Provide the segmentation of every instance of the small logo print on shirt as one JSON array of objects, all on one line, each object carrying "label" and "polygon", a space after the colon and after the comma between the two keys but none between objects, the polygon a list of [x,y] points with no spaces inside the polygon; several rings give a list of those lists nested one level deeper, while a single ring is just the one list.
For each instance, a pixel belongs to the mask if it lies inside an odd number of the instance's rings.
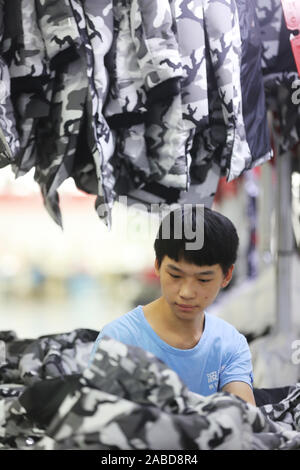
[{"label": "small logo print on shirt", "polygon": [[207,375],[208,383],[212,383],[213,382],[218,381],[218,375],[217,371],[213,371],[209,373],[207,373]]}]

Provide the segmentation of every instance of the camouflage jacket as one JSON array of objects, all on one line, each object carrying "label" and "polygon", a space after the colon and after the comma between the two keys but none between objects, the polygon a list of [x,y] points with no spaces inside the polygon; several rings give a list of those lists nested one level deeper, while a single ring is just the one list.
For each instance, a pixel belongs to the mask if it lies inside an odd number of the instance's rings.
[{"label": "camouflage jacket", "polygon": [[260,26],[262,42],[262,69],[264,77],[264,83],[267,105],[270,110],[276,113],[276,124],[280,130],[276,138],[279,152],[283,153],[292,148],[300,142],[300,115],[299,102],[300,78],[298,74],[290,42],[290,36],[291,32],[287,29],[284,18],[281,0],[270,0],[268,3],[263,0],[256,0],[256,10]]},{"label": "camouflage jacket", "polygon": [[[103,58],[110,47],[112,34],[110,24],[106,28],[110,33],[95,36],[94,32],[99,28],[103,30],[105,16],[100,12],[96,2],[89,0],[85,2],[85,11],[81,19],[87,18],[88,27],[83,38],[78,25],[79,18],[69,0],[45,2],[41,0],[17,1],[5,2],[5,19],[3,40],[1,44],[1,53],[8,67],[10,77],[12,102],[17,125],[15,134],[20,140],[20,148],[12,162],[16,176],[22,175],[34,167],[36,180],[40,186],[46,208],[57,223],[62,224],[57,190],[64,180],[73,174],[80,179],[82,172],[82,151],[85,157],[84,167],[92,165],[91,182],[95,193],[112,204],[112,178],[107,162],[113,151],[113,143],[110,131],[102,116],[102,107],[107,85],[106,75],[103,71]],[[105,209],[103,219],[108,223],[107,211]],[[84,125],[87,118],[92,131]],[[8,126],[8,120],[5,121],[4,131]],[[7,106],[3,106],[8,114]]]},{"label": "camouflage jacket", "polygon": [[14,0],[5,3],[5,14],[4,35],[1,47],[1,53],[8,66],[11,83],[11,96],[17,123],[17,130],[20,140],[20,148],[13,165],[16,176],[24,174],[35,166],[35,179],[40,185],[46,207],[57,223],[61,223],[58,201],[57,188],[68,175],[68,170],[76,149],[76,142],[83,112],[82,105],[86,91],[85,82],[85,73],[79,69],[84,67],[83,59],[77,51],[80,45],[80,39],[74,17],[68,1],[58,2],[49,2],[29,0],[20,2]]},{"label": "camouflage jacket", "polygon": [[186,189],[188,184],[188,169],[186,155],[186,142],[188,134],[182,119],[181,92],[181,80],[183,73],[176,34],[176,26],[168,0],[149,2],[145,0],[119,0],[114,3],[114,37],[113,46],[108,56],[107,65],[111,80],[108,98],[104,111],[110,125],[116,132],[116,171],[121,173],[123,165],[132,181],[131,187],[140,187],[144,182],[157,181],[166,186],[173,186]]},{"label": "camouflage jacket", "polygon": [[146,449],[204,449],[300,449],[300,383],[289,387],[287,395],[279,403],[255,407],[232,395],[221,392],[205,397],[190,392],[175,373],[154,356],[136,347],[128,346],[109,338],[103,338],[91,368],[85,369],[97,331],[82,329],[67,333],[47,336],[36,339],[18,340],[13,332],[0,332],[1,349],[0,378],[0,448],[36,450],[45,449],[125,449],[129,450]]},{"label": "camouflage jacket", "polygon": [[[20,146],[18,133],[17,132],[14,112],[11,100],[10,91],[10,77],[8,67],[6,63],[0,55],[0,168],[13,163]],[[0,0],[0,44],[3,40],[4,28],[4,0]]]},{"label": "camouflage jacket", "polygon": [[[267,126],[265,102],[260,60],[261,52],[261,44],[258,25],[253,0],[206,0],[193,2],[193,7],[186,1],[175,2],[180,45],[184,43],[186,54],[186,62],[185,69],[187,73],[184,90],[185,98],[184,119],[196,125],[191,152],[192,157],[191,176],[193,182],[203,183],[214,162],[221,167],[221,175],[226,175],[228,182],[241,175],[244,171],[271,158],[271,149]],[[197,32],[193,40],[191,36],[195,28]],[[206,65],[202,64],[204,56]]]}]

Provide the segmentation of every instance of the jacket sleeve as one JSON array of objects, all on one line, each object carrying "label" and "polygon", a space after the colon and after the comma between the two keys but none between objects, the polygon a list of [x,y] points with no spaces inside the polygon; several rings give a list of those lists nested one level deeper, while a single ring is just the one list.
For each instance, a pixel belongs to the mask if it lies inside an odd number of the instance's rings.
[{"label": "jacket sleeve", "polygon": [[[137,55],[137,59],[143,78],[145,88],[152,101],[158,101],[165,98],[166,92],[168,96],[179,94],[180,90],[179,80],[183,75],[178,43],[174,32],[175,24],[168,0],[163,0],[151,2],[144,0],[133,0],[131,3],[130,16],[131,32]],[[153,89],[161,85],[161,92]],[[161,84],[168,82],[165,86]]]},{"label": "jacket sleeve", "polygon": [[[272,152],[268,135],[262,76],[260,66],[259,32],[256,26],[254,6],[252,1],[247,2],[247,7],[243,0],[204,0],[204,20],[207,33],[208,51],[215,80],[226,130],[226,141],[223,146],[221,158],[225,161],[226,174],[228,182],[238,177],[246,170],[271,158]],[[250,101],[254,102],[254,106],[249,105]],[[260,134],[260,140],[256,136]]]},{"label": "jacket sleeve", "polygon": [[0,3],[0,168],[9,165],[14,161],[18,151],[19,151],[19,140],[11,98],[11,93],[10,78],[8,66],[3,57],[3,53],[4,49],[3,44],[4,38],[5,18],[6,18],[3,0]]},{"label": "jacket sleeve", "polygon": [[45,44],[47,55],[50,62],[50,68],[55,69],[67,62],[70,62],[78,57],[76,49],[81,43],[80,37],[73,12],[68,1],[66,0],[56,0],[49,2],[45,2],[42,0],[36,0],[36,11],[39,28],[40,28]]},{"label": "jacket sleeve", "polygon": [[131,2],[130,17],[131,33],[136,52],[138,65],[143,78],[143,84],[147,97],[147,115],[146,130],[147,156],[149,161],[152,179],[166,186],[187,190],[189,179],[188,161],[186,154],[186,146],[189,135],[189,131],[184,127],[181,92],[183,72],[178,42],[176,34],[176,22],[168,0],[149,2],[145,0],[134,0]]}]

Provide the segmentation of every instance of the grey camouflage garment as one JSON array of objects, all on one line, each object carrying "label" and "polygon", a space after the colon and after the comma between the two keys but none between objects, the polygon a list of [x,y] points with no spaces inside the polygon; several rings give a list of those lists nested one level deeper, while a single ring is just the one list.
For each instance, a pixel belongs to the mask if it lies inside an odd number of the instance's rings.
[{"label": "grey camouflage garment", "polygon": [[[69,50],[75,50],[80,44],[79,35],[68,0],[47,2],[40,0],[20,1],[22,2],[11,2],[11,7],[7,12],[4,40],[2,46],[3,54],[7,59],[14,92],[12,96],[15,112],[18,117],[17,124],[21,147],[13,166],[16,176],[20,176],[35,166],[35,179],[40,185],[46,208],[57,223],[62,224],[58,203],[57,187],[69,176],[68,168],[75,152],[78,130],[81,119],[83,97],[86,92],[84,78],[84,59],[80,60],[79,54],[63,61],[62,55]],[[18,42],[9,36],[16,15],[22,21],[16,32]]]},{"label": "grey camouflage garment", "polygon": [[[37,164],[36,146],[36,132],[37,118],[48,116],[49,112],[49,105],[46,98],[47,94],[47,86],[50,76],[50,71],[47,64],[45,46],[38,24],[36,8],[36,4],[34,0],[30,0],[26,2],[24,1],[17,3],[12,1],[11,8],[6,12],[7,18],[6,17],[7,26],[11,26],[16,14],[20,16],[21,23],[16,30],[17,40],[12,40],[12,35],[7,34],[2,46],[3,52],[8,59],[10,77],[12,81],[12,84],[25,78],[34,77],[35,83],[31,89],[22,90],[18,93],[15,93],[13,86],[13,102],[15,115],[17,116],[17,130],[20,141],[20,148],[15,162],[13,162],[13,170],[17,177],[25,174]],[[37,81],[40,83],[36,88]]]},{"label": "grey camouflage garment", "polygon": [[[191,172],[195,179],[200,178],[200,184],[205,178],[206,173],[210,168],[212,160],[221,167],[222,174],[227,176],[227,182],[239,176],[245,171],[268,160],[272,154],[267,128],[265,101],[259,58],[261,54],[259,32],[253,1],[238,0],[214,1],[203,1],[203,15],[205,34],[207,88],[208,100],[208,118],[194,138],[194,155]],[[258,134],[258,142],[253,142],[253,136]],[[251,106],[248,101],[250,96],[254,102]],[[256,63],[253,63],[253,56],[257,57]]]},{"label": "grey camouflage garment", "polygon": [[[31,0],[29,6],[24,0],[16,7],[21,9],[23,43],[22,50],[24,59],[21,63],[14,61],[10,64],[13,76],[24,79],[30,78],[34,89],[37,84],[36,79],[40,79],[38,84],[40,88],[39,93],[18,93],[15,97],[15,109],[20,117],[18,123],[21,139],[22,150],[14,166],[14,171],[18,177],[35,166],[35,178],[40,186],[46,208],[57,223],[62,226],[62,221],[57,190],[64,180],[73,173],[77,174],[76,163],[77,153],[83,151],[89,154],[88,147],[78,149],[79,136],[82,132],[82,124],[87,112],[91,129],[87,129],[85,138],[88,142],[92,159],[93,179],[97,179],[95,192],[102,204],[101,209],[104,213],[99,215],[109,224],[109,212],[112,206],[114,179],[108,161],[114,149],[111,133],[102,116],[102,106],[107,90],[107,74],[103,65],[103,58],[110,46],[111,38],[111,23],[110,1],[101,6],[92,0],[86,1],[83,19],[87,32],[84,39],[78,29],[79,18],[74,13],[69,0],[49,2]],[[108,23],[104,32],[104,27],[107,15]],[[79,175],[85,172],[80,166]],[[86,157],[86,165],[92,165]],[[37,43],[44,47],[36,48]],[[94,33],[101,29],[102,33]],[[106,204],[110,204],[107,211]]]},{"label": "grey camouflage garment", "polygon": [[[110,229],[111,223],[111,211],[116,194],[114,190],[115,178],[110,160],[114,152],[115,144],[113,135],[103,115],[103,105],[108,91],[109,79],[104,63],[104,58],[112,45],[112,35],[113,21],[111,0],[107,0],[100,3],[96,0],[87,0],[83,3],[79,0],[70,0],[74,15],[80,35],[87,62],[88,94],[86,106],[87,117],[89,125],[87,141],[92,158],[96,182],[96,187],[93,192],[97,194],[96,207],[99,216]],[[85,173],[84,167],[80,172]],[[91,171],[88,166],[87,171]]]},{"label": "grey camouflage garment", "polygon": [[[46,208],[58,224],[62,225],[57,189],[70,174],[77,147],[77,143],[87,92],[86,61],[81,47],[81,41],[73,13],[68,0],[49,2],[37,0],[36,5],[37,22],[45,45],[46,56],[51,70],[51,79],[47,97],[49,104],[49,113],[46,119],[40,119],[35,135],[38,154],[38,162],[35,173],[35,180],[39,183]],[[57,59],[71,50],[75,52],[71,59],[66,58],[62,63],[57,63]]]},{"label": "grey camouflage garment", "polygon": [[[6,361],[0,365],[0,448],[5,449],[107,449],[183,449],[300,449],[300,384],[291,385],[288,396],[278,404],[255,407],[232,395],[220,392],[205,398],[187,390],[177,374],[152,355],[139,348],[128,346],[107,337],[103,338],[90,369],[84,369],[98,332],[90,330],[77,330],[68,333],[46,336],[33,340],[18,340],[12,332],[0,333],[1,342],[7,347]],[[56,398],[51,391],[56,390]]]},{"label": "grey camouflage garment", "polygon": [[[182,109],[179,80],[183,75],[177,41],[174,31],[175,25],[168,0],[162,0],[149,3],[144,0],[117,0],[114,4],[114,41],[107,61],[107,65],[111,80],[108,98],[104,111],[105,116],[109,118],[123,115],[122,123],[116,126],[116,170],[118,178],[118,167],[122,165],[127,168],[135,186],[139,187],[143,182],[157,180],[166,185],[186,189],[188,171],[185,146],[188,133],[184,128],[182,120]],[[161,87],[165,82],[171,84],[163,92]],[[174,92],[170,93],[174,84],[178,84]],[[160,98],[153,98],[153,90]],[[131,118],[136,123],[130,124]]]},{"label": "grey camouflage garment", "polygon": [[[1,52],[0,54],[0,168],[11,164],[16,156],[20,146],[19,139],[16,128],[16,125],[13,107],[11,102],[10,91],[10,77],[8,67],[6,63],[3,59]],[[0,0],[0,42],[3,42],[4,28],[4,0]]]},{"label": "grey camouflage garment", "polygon": [[295,61],[292,52],[290,41],[290,31],[287,29],[284,18],[281,0],[255,0],[257,14],[261,31],[262,45],[262,68],[264,75],[264,84],[268,109],[276,114],[276,121],[279,126],[280,132],[276,135],[276,139],[278,146],[279,155],[291,149],[300,142],[300,113],[299,102],[300,78],[297,72]]}]

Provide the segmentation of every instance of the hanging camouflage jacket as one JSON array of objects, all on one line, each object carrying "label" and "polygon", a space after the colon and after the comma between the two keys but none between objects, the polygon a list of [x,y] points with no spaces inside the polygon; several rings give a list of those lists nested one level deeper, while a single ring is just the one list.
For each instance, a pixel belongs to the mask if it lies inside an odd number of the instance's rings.
[{"label": "hanging camouflage jacket", "polygon": [[[102,61],[110,45],[111,27],[108,21],[106,36],[103,30],[105,15],[97,3],[91,0],[85,2],[85,10],[82,16],[86,30],[84,38],[79,32],[78,25],[79,18],[75,16],[69,1],[59,2],[47,2],[30,0],[29,4],[24,1],[11,4],[6,18],[7,26],[7,38],[4,42],[5,58],[10,59],[9,66],[13,88],[14,109],[18,117],[18,126],[21,142],[21,151],[13,168],[17,176],[24,174],[34,166],[36,180],[40,186],[46,208],[57,223],[62,224],[57,190],[64,180],[73,174],[81,174],[82,165],[78,171],[77,165],[79,152],[86,155],[85,165],[91,164],[87,156],[93,156],[91,182],[96,180],[95,191],[103,203],[101,210],[104,221],[109,224],[109,211],[112,206],[114,180],[108,162],[114,148],[111,133],[102,115],[103,101],[107,92],[107,75]],[[10,26],[13,22],[14,8],[18,13],[21,25],[17,32],[18,41],[10,41]],[[102,34],[93,34],[100,29]],[[108,211],[106,207],[106,202],[110,204]],[[23,60],[17,60],[20,55]],[[89,126],[93,129],[91,133]]]},{"label": "hanging camouflage jacket", "polygon": [[[15,117],[10,94],[10,77],[7,65],[2,56],[3,52],[4,51],[0,50],[0,168],[12,164],[19,149],[19,137],[16,128]],[[4,32],[4,0],[0,0],[0,44],[2,44]]]},{"label": "hanging camouflage jacket", "polygon": [[265,91],[268,109],[274,113],[275,110],[279,125],[280,132],[276,139],[278,143],[278,152],[283,153],[292,148],[300,142],[300,113],[299,102],[300,78],[298,74],[294,57],[292,51],[290,40],[291,31],[288,30],[285,21],[282,7],[281,0],[273,0],[267,3],[263,0],[256,0],[256,10],[260,26],[262,42],[262,70],[264,77],[264,81]]},{"label": "hanging camouflage jacket", "polygon": [[[85,114],[84,132],[86,132],[86,143],[91,157],[83,162],[81,157],[80,171],[74,167],[73,174],[76,184],[82,189],[87,187],[88,191],[97,194],[96,207],[99,216],[110,228],[111,220],[111,211],[115,197],[114,187],[115,179],[111,162],[115,146],[114,137],[103,115],[103,106],[108,90],[109,81],[104,59],[111,46],[113,24],[112,1],[108,0],[100,4],[95,0],[88,0],[83,3],[79,0],[70,0],[81,39],[87,62],[88,92]],[[86,155],[87,149],[81,144],[77,151],[82,151]]]},{"label": "hanging camouflage jacket", "polygon": [[[34,166],[35,170],[35,178],[40,185],[46,207],[57,223],[61,224],[61,217],[58,205],[57,189],[64,179],[69,176],[66,168],[76,149],[76,135],[81,116],[79,110],[82,106],[80,92],[84,86],[84,72],[80,70],[85,67],[76,50],[80,43],[77,28],[68,1],[47,2],[35,0],[17,2],[6,2],[4,37],[2,46],[4,57],[8,65],[11,81],[12,97],[21,147],[13,168],[17,176],[24,174]],[[76,59],[78,65],[76,70],[73,63]],[[69,63],[73,69],[67,70]]]},{"label": "hanging camouflage jacket", "polygon": [[81,40],[70,4],[68,0],[52,2],[46,2],[39,0],[36,3],[37,22],[45,45],[46,55],[51,73],[50,88],[48,96],[49,110],[47,118],[39,119],[35,137],[38,153],[38,161],[36,165],[35,178],[40,185],[46,208],[58,224],[62,224],[57,190],[64,180],[69,177],[77,149],[77,143],[86,99],[87,91],[86,60],[81,47]]},{"label": "hanging camouflage jacket", "polygon": [[[196,57],[204,57],[197,51],[190,51],[190,63],[194,66],[189,74],[186,87],[182,90],[188,105],[183,118],[195,122],[196,128],[191,151],[192,161],[190,170],[192,183],[199,184],[201,194],[210,195],[214,193],[215,187],[209,183],[213,181],[219,165],[221,175],[226,176],[229,181],[239,176],[245,171],[268,160],[272,155],[266,113],[264,89],[261,68],[261,45],[260,32],[253,0],[249,1],[242,0],[226,1],[211,0],[194,2],[192,7],[184,1],[174,2],[181,7],[176,18],[179,34],[181,21],[185,27],[179,39],[180,46],[186,41],[186,48],[197,41],[206,58],[206,71]],[[192,96],[194,100],[198,93],[199,97],[207,96],[207,107],[201,99],[202,118],[195,121],[196,111],[201,108],[188,103]],[[193,40],[189,37],[198,20],[204,32],[204,40],[201,39],[200,26]],[[206,79],[199,82],[199,76]],[[197,73],[196,65],[201,73]]]},{"label": "hanging camouflage jacket", "polygon": [[17,131],[20,141],[20,148],[17,157],[13,163],[13,169],[17,177],[23,175],[35,165],[36,159],[35,126],[38,118],[48,114],[49,107],[46,101],[46,93],[45,86],[49,79],[49,71],[47,67],[44,43],[37,23],[36,6],[33,0],[19,2],[14,1],[5,3],[5,33],[2,45],[2,51],[9,68],[13,105],[17,123]]},{"label": "hanging camouflage jacket", "polygon": [[[114,3],[114,41],[106,62],[111,79],[109,93],[104,112],[111,128],[115,130],[116,138],[115,169],[118,181],[118,192],[126,193],[131,188],[138,187],[147,182],[158,181],[165,185],[186,189],[188,185],[188,170],[185,147],[188,133],[185,129],[182,120],[182,111],[180,79],[183,73],[181,66],[177,40],[174,31],[175,25],[168,0],[149,2],[142,0],[119,0]],[[122,171],[128,174],[128,185],[122,188]]]}]

